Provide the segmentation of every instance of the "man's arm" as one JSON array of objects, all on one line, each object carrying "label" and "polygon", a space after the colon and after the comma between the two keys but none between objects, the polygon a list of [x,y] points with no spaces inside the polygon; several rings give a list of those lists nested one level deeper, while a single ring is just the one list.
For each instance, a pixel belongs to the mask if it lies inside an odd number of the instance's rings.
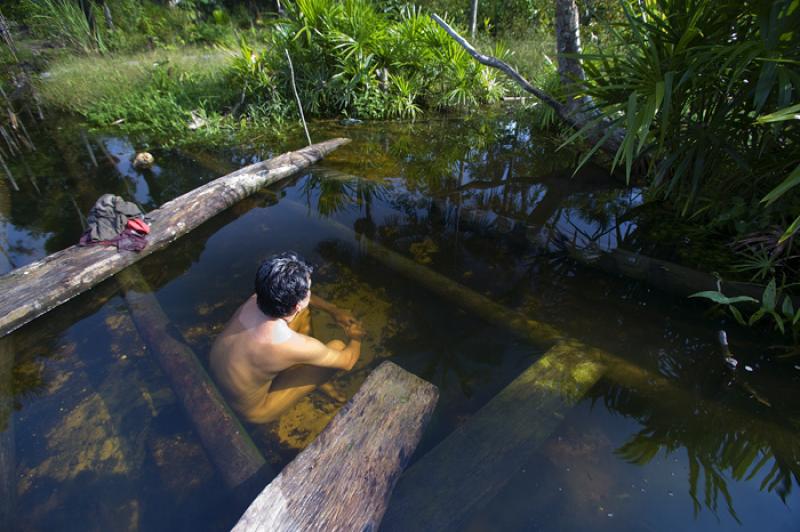
[{"label": "man's arm", "polygon": [[288,348],[287,357],[290,364],[305,364],[322,367],[346,370],[352,369],[360,355],[361,337],[352,337],[348,345],[342,349],[337,349],[324,344],[314,338],[298,334],[285,346]]},{"label": "man's arm", "polygon": [[326,312],[332,316],[337,322],[341,326],[346,329],[356,323],[357,321],[350,311],[345,310],[312,293],[310,300],[310,305],[315,308]]}]

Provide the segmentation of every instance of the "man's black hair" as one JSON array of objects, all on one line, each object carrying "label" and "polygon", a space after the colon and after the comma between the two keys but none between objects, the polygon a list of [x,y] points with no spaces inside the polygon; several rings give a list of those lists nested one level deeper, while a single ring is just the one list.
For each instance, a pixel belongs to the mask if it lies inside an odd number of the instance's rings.
[{"label": "man's black hair", "polygon": [[255,291],[257,295],[257,304],[260,310],[268,316],[275,318],[282,318],[290,315],[294,310],[297,304],[308,295],[310,287],[310,278],[314,268],[308,264],[296,252],[290,251],[275,255],[264,261],[258,269],[255,279]]}]

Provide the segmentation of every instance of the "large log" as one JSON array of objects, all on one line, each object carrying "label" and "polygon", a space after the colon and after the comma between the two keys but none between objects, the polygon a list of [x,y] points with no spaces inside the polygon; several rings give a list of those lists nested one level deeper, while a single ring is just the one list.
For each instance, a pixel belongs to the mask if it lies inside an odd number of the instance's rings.
[{"label": "large log", "polygon": [[468,420],[417,462],[402,475],[392,498],[381,529],[386,531],[425,530],[459,530],[469,512],[495,496],[515,473],[530,459],[540,446],[557,428],[567,413],[603,375],[604,367],[581,351],[579,347],[565,341],[552,348]]},{"label": "large log", "polygon": [[[757,299],[762,297],[765,287],[755,283],[735,281],[720,281],[713,275],[668,261],[651,257],[620,248],[604,251],[590,249],[584,250],[573,244],[570,235],[565,235],[558,243],[570,257],[584,265],[599,269],[607,273],[640,281],[669,294],[688,297],[697,292],[720,289],[728,296],[749,296]],[[538,247],[545,247],[549,245],[548,237],[542,236],[541,225],[479,209],[462,209],[462,217],[476,226],[505,233],[517,230],[524,233],[531,244]],[[800,307],[800,299],[793,298],[794,309]]]},{"label": "large log", "polygon": [[8,273],[0,278],[0,293],[4,294],[0,306],[0,337],[5,335],[17,328],[81,293],[146,256],[164,247],[210,218],[261,188],[311,165],[335,149],[349,142],[349,139],[333,139],[244,168],[208,183],[170,201],[148,214],[152,230],[148,238],[148,246],[140,253],[118,252],[112,248],[74,246],[48,256],[41,260]]},{"label": "large log", "polygon": [[231,488],[250,489],[256,482],[265,482],[274,476],[261,453],[225,401],[193,351],[182,338],[180,332],[172,326],[154,295],[134,266],[119,273],[117,279],[123,291],[125,300],[136,328],[168,379],[176,396],[186,412],[209,458],[218,470],[227,486]]},{"label": "large log", "polygon": [[376,530],[386,509],[386,505],[397,478],[411,456],[430,417],[438,397],[438,392],[435,386],[409,373],[390,362],[384,362],[371,373],[359,391],[340,411],[318,438],[281,472],[252,503],[233,530],[237,532],[253,531],[342,530]]}]

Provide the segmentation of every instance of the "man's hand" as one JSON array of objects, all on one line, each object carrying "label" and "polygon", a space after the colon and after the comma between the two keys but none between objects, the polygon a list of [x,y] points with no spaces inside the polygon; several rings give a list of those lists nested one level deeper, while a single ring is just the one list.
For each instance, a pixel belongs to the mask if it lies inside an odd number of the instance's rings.
[{"label": "man's hand", "polygon": [[348,325],[344,327],[345,332],[349,338],[356,340],[361,340],[366,334],[361,323],[353,318],[353,322]]},{"label": "man's hand", "polygon": [[332,314],[337,324],[341,326],[345,330],[354,324],[358,324],[358,321],[350,311],[342,309],[336,309]]}]

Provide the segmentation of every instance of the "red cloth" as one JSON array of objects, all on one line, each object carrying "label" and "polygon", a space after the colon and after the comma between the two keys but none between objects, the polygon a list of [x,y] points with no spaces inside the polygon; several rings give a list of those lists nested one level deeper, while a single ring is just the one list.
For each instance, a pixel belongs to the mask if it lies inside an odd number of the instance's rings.
[{"label": "red cloth", "polygon": [[139,218],[132,218],[127,221],[126,228],[131,229],[135,231],[143,234],[147,234],[150,232],[150,228],[148,224],[143,220]]}]

